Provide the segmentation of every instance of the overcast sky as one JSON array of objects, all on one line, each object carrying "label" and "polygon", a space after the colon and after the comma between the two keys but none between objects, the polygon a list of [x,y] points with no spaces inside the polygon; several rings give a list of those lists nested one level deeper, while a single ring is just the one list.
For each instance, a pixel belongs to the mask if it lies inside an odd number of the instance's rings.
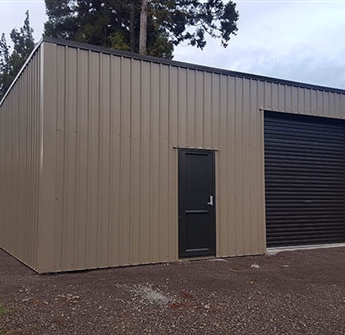
[{"label": "overcast sky", "polygon": [[[301,0],[294,1],[262,0],[237,0],[236,3],[240,16],[237,36],[233,36],[227,49],[223,49],[218,40],[210,40],[203,52],[189,46],[181,46],[175,49],[175,60],[183,61],[233,70],[322,85],[337,87],[345,89],[345,1],[327,0],[323,1]],[[25,11],[29,9],[31,25],[35,31],[34,38],[38,41],[43,31],[43,24],[46,20],[44,0],[0,0],[0,32],[5,32],[8,42],[10,32],[14,27],[18,28],[22,26],[25,16]]]}]

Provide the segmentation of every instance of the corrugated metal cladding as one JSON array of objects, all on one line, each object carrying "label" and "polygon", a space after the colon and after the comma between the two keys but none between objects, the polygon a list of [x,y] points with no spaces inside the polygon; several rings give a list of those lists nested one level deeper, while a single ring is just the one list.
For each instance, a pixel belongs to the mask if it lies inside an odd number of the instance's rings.
[{"label": "corrugated metal cladding", "polygon": [[[52,118],[51,128],[44,131],[54,136],[53,146],[47,150],[56,151],[55,167],[51,177],[55,179],[54,190],[55,198],[52,211],[50,243],[51,247],[49,264],[55,264],[53,270],[77,269],[171,261],[178,260],[178,222],[177,183],[178,151],[175,146],[186,147],[211,148],[216,150],[217,234],[217,256],[223,256],[265,253],[263,142],[262,126],[263,116],[259,109],[265,98],[265,84],[260,85],[257,81],[158,63],[127,57],[113,55],[61,45],[48,44],[51,51],[50,61],[55,73],[51,75],[56,84],[56,94],[50,102],[50,108],[56,112]],[[270,98],[272,87],[269,83],[266,96]]]},{"label": "corrugated metal cladding", "polygon": [[[39,48],[42,52],[41,95],[42,154],[40,158],[39,195],[39,218],[32,225],[38,227],[37,264],[29,264],[41,272],[47,272],[172,261],[178,259],[178,147],[203,148],[215,150],[216,172],[216,256],[250,255],[264,253],[266,249],[265,224],[264,150],[264,110],[298,113],[344,119],[344,95],[337,91],[300,87],[296,84],[246,75],[144,57],[58,40],[45,38]],[[2,153],[12,149],[7,141]],[[13,123],[26,125],[25,118]],[[20,78],[12,90],[15,97],[15,89],[20,83]],[[12,207],[19,203],[12,197]]]},{"label": "corrugated metal cladding", "polygon": [[345,242],[345,121],[316,117],[267,112],[265,112],[265,162],[266,184],[266,209],[267,243],[269,247],[279,246],[311,244]]},{"label": "corrugated metal cladding", "polygon": [[41,54],[39,50],[32,57],[29,64],[25,68],[8,94],[0,108],[0,246],[32,267],[37,268],[38,231],[39,185],[40,131],[40,117],[41,103],[40,96]]}]

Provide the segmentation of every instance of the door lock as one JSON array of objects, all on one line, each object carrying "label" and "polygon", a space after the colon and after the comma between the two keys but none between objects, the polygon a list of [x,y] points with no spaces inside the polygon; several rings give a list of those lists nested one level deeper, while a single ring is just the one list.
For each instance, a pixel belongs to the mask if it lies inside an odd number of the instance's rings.
[{"label": "door lock", "polygon": [[212,206],[213,206],[213,196],[210,196],[209,201],[207,204],[207,205]]}]

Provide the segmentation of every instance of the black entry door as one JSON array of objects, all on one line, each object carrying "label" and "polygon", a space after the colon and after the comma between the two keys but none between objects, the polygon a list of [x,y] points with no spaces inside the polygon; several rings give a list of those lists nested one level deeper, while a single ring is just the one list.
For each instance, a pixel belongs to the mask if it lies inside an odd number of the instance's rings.
[{"label": "black entry door", "polygon": [[209,150],[187,149],[179,149],[179,189],[178,193],[179,197],[179,257],[187,257],[215,255],[216,251],[215,228],[215,183],[214,152]]}]

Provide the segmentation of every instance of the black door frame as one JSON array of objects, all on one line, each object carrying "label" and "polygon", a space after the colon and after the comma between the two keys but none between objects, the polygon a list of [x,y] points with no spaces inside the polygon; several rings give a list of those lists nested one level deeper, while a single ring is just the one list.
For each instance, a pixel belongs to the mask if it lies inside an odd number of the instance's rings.
[{"label": "black door frame", "polygon": [[[215,171],[215,151],[208,149],[182,148],[178,148],[178,242],[179,258],[197,257],[206,256],[216,256],[216,193],[215,184],[216,180]],[[185,192],[183,192],[183,186],[185,182],[185,153],[204,154],[208,154],[210,158],[209,162],[210,164],[210,176],[209,185],[211,194],[213,197],[213,206],[208,207],[211,213],[210,234],[210,250],[198,250],[185,252],[185,223],[183,217],[186,213],[183,213],[185,209],[184,205],[185,199]]]}]

